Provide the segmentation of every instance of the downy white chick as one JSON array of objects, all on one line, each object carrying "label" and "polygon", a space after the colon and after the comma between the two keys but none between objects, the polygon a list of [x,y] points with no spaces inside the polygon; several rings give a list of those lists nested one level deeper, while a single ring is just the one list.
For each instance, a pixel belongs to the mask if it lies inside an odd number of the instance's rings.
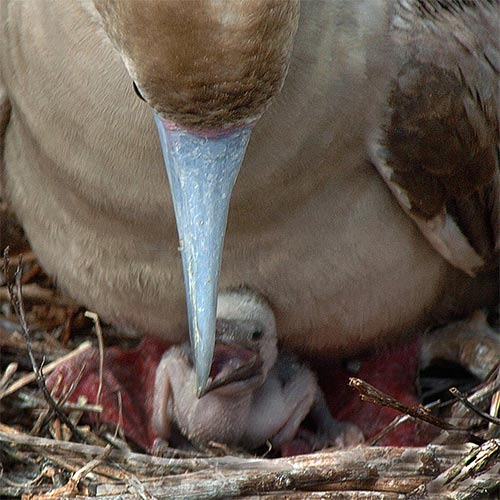
[{"label": "downy white chick", "polygon": [[226,290],[219,295],[218,304],[215,354],[206,391],[202,397],[197,397],[195,372],[190,344],[186,342],[167,351],[157,368],[154,397],[153,426],[159,437],[169,440],[172,422],[191,443],[204,445],[214,442],[253,450],[269,442],[277,449],[292,441],[305,417],[310,414],[316,429],[309,439],[311,448],[316,449],[331,445],[344,446],[361,442],[363,436],[355,425],[336,422],[331,415],[315,376],[310,368],[288,353],[278,352],[275,318],[270,306],[262,296],[248,288]]}]

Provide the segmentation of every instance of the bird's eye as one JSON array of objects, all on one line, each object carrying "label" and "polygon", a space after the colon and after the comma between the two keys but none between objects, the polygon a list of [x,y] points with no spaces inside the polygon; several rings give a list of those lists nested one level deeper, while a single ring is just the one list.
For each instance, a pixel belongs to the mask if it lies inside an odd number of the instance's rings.
[{"label": "bird's eye", "polygon": [[263,335],[263,331],[261,330],[255,330],[252,334],[252,340],[259,340]]},{"label": "bird's eye", "polygon": [[146,100],[143,96],[137,85],[135,81],[133,81],[133,87],[136,94],[142,101],[146,102]]}]

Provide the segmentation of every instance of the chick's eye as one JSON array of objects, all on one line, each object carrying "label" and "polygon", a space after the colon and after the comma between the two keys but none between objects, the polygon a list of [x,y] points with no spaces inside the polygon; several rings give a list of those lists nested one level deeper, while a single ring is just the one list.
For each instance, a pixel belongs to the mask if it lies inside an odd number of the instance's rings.
[{"label": "chick's eye", "polygon": [[263,331],[261,330],[255,330],[252,334],[252,340],[259,340],[263,335]]},{"label": "chick's eye", "polygon": [[137,85],[135,81],[133,81],[133,87],[136,94],[142,101],[146,102],[146,100],[143,96]]}]

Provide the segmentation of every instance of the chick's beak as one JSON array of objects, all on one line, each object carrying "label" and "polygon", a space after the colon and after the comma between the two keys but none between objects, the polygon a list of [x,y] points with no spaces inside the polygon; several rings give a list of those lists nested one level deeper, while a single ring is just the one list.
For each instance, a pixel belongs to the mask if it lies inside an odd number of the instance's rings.
[{"label": "chick's beak", "polygon": [[159,133],[162,150],[170,185],[178,231],[184,276],[190,339],[194,353],[198,398],[204,393],[209,376],[214,352],[217,298],[219,275],[230,196],[245,153],[251,132],[251,125],[221,133],[195,133],[176,127],[155,113],[155,120]]},{"label": "chick's beak", "polygon": [[245,347],[241,345],[231,344],[215,343],[215,353],[208,381],[202,396],[220,387],[226,386],[234,382],[242,382],[249,381],[253,378],[259,376],[262,372],[262,360],[257,351]]}]

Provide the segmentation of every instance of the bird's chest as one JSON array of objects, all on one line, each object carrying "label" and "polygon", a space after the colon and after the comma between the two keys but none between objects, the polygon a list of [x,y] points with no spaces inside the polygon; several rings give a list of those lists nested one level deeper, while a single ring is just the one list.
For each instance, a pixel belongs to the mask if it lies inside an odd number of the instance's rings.
[{"label": "bird's chest", "polygon": [[[281,214],[269,225],[263,224],[260,232],[244,234],[238,231],[238,219],[230,217],[222,270],[222,285],[246,283],[260,290],[271,300],[277,315],[279,336],[290,346],[313,351],[343,349],[347,351],[387,332],[401,332],[417,319],[423,308],[430,308],[443,291],[444,277],[448,271],[446,264],[430,247],[399,207],[371,166],[355,156],[351,159],[352,172],[348,172],[332,158],[331,174],[318,189],[303,197],[300,203],[283,204]],[[252,215],[258,220],[262,212],[257,205]]]}]

